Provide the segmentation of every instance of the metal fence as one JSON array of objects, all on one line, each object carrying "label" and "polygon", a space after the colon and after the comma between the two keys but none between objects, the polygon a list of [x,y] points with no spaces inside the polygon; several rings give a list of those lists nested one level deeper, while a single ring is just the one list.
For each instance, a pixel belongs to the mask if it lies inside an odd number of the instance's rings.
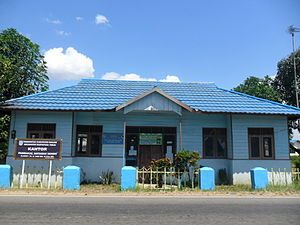
[{"label": "metal fence", "polygon": [[[174,168],[159,170],[155,170],[148,168],[143,167],[137,171],[137,183],[139,188],[148,189],[182,189],[186,188],[199,189],[200,179],[200,169],[193,170],[187,171],[178,171]],[[291,170],[283,169],[276,169],[272,168],[268,169],[269,185],[287,185],[296,184],[300,183],[300,168],[292,168]],[[250,181],[250,172],[245,176],[249,176],[249,183]]]},{"label": "metal fence", "polygon": [[143,167],[137,171],[137,181],[138,187],[142,188],[151,189],[172,189],[195,188],[199,188],[200,178],[200,169],[193,170],[187,171],[178,171],[174,168],[169,169],[165,168],[162,170],[154,170],[151,168],[147,168]]},{"label": "metal fence", "polygon": [[[30,188],[34,187],[37,188],[46,188],[48,187],[49,177],[49,171],[47,167],[32,167],[26,166],[25,168],[25,172],[22,181],[22,169],[16,170],[13,171],[13,178],[12,187],[19,188],[21,187],[21,182],[23,188]],[[50,188],[58,188],[62,187],[62,182],[63,168],[58,167],[54,167],[51,172],[50,184]]]}]

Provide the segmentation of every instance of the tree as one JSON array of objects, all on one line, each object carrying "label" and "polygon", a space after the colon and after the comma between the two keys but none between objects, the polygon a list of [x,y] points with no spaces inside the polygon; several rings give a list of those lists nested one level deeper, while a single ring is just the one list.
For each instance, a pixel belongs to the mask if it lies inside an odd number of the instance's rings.
[{"label": "tree", "polygon": [[273,81],[271,77],[267,76],[261,79],[254,76],[250,76],[241,84],[234,88],[232,89],[235,91],[262,98],[267,99],[272,101],[281,102],[281,98],[279,93],[277,91],[273,86]]},{"label": "tree", "polygon": [[[39,45],[31,42],[31,40],[17,32],[16,29],[10,28],[2,31],[0,34],[0,104],[7,100],[47,90],[49,85],[47,83],[48,79],[46,65],[43,55],[41,55]],[[8,112],[0,111],[0,159],[4,157],[7,151],[7,147],[10,117]]]},{"label": "tree", "polygon": [[[277,65],[277,74],[274,80],[273,86],[279,92],[282,99],[285,104],[296,106],[296,102],[295,87],[294,70],[293,57],[293,53],[286,58],[281,60]],[[299,85],[300,79],[300,50],[295,51],[295,58],[297,74],[297,81]]]}]

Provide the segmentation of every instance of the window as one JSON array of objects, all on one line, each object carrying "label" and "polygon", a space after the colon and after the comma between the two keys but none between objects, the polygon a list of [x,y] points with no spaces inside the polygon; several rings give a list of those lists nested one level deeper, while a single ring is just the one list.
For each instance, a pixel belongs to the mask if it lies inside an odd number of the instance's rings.
[{"label": "window", "polygon": [[77,140],[76,155],[79,156],[101,156],[102,152],[102,126],[94,126],[78,125],[77,128]]},{"label": "window", "polygon": [[56,138],[55,137],[56,124],[43,124],[29,123],[27,126],[27,138],[38,138],[43,139],[41,138],[50,139]]},{"label": "window", "polygon": [[273,128],[248,128],[249,146],[249,153],[250,159],[274,159],[274,133]]},{"label": "window", "polygon": [[204,158],[226,158],[227,154],[227,143],[226,128],[203,128],[203,154]]}]

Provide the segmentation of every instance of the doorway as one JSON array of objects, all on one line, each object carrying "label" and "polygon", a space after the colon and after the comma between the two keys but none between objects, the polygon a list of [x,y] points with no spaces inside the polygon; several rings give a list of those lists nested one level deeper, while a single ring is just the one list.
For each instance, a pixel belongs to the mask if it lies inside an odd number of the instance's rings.
[{"label": "doorway", "polygon": [[173,158],[173,156],[176,152],[176,127],[146,127],[126,126],[126,154],[126,165],[140,168],[149,166],[151,162],[159,159],[166,158]]},{"label": "doorway", "polygon": [[162,145],[140,145],[139,149],[138,160],[138,167],[140,168],[149,166],[149,165],[151,162],[159,159],[164,158],[163,150]]}]

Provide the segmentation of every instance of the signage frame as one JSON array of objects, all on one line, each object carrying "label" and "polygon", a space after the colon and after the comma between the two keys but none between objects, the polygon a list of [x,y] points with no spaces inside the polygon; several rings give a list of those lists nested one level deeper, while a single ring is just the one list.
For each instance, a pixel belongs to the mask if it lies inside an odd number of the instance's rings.
[{"label": "signage frame", "polygon": [[[16,138],[15,141],[14,148],[14,152],[13,156],[14,160],[31,160],[48,161],[61,161],[62,159],[62,149],[63,139],[48,139],[42,138],[44,139],[38,138],[39,139],[27,138]],[[51,159],[47,158],[17,158],[17,143],[20,143],[18,142],[23,140],[26,141],[56,141],[60,142],[60,144],[58,152],[58,158]]]},{"label": "signage frame", "polygon": [[[123,145],[124,143],[124,134],[122,133],[103,133],[102,136],[102,144],[113,145],[119,144],[117,145]],[[116,139],[111,139],[114,137],[116,137]]]},{"label": "signage frame", "polygon": [[[139,145],[163,145],[163,134],[161,133],[140,133],[139,136]],[[151,138],[154,140],[156,140],[160,139],[160,143],[152,143],[148,142],[148,143],[140,141],[143,139],[142,136],[151,136],[151,135],[155,136],[156,135],[160,137],[158,138],[159,137],[155,138]]]}]

